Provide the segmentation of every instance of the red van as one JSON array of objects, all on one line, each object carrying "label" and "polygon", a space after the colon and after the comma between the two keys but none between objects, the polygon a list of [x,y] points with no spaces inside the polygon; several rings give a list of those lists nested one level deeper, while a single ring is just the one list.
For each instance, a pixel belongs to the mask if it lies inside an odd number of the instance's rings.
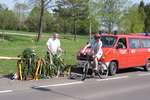
[{"label": "red van", "polygon": [[[124,35],[118,35],[106,34],[102,34],[101,36],[101,40],[103,44],[102,48],[103,52],[103,55],[100,61],[106,64],[109,70],[109,74],[111,75],[115,75],[117,71],[117,70],[126,68],[137,67],[143,67],[145,71],[149,71],[150,69],[150,36],[145,36],[140,34]],[[78,54],[77,60],[83,60],[81,59],[82,54]]]}]

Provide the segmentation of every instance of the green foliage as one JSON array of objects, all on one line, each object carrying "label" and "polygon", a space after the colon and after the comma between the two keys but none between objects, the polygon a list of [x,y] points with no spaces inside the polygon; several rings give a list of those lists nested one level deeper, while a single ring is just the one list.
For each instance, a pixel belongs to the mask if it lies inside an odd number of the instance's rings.
[{"label": "green foliage", "polygon": [[47,53],[47,55],[45,57],[45,63],[43,67],[42,74],[40,75],[48,77],[53,77],[57,76],[58,78],[59,75],[64,73],[64,68],[65,70],[66,65],[65,65],[61,55],[59,54],[51,54]]},{"label": "green foliage", "polygon": [[29,58],[36,55],[34,50],[30,48],[27,48],[23,51],[22,56],[24,58]]},{"label": "green foliage", "polygon": [[101,28],[109,32],[110,33],[112,32],[115,27],[119,27],[118,24],[120,23],[122,15],[123,14],[125,9],[128,9],[126,8],[128,0],[95,0],[94,3],[97,14],[98,12],[98,17],[97,17],[101,22],[100,24]]},{"label": "green foliage", "polygon": [[34,50],[30,48],[26,48],[22,53],[21,56],[20,54],[21,59],[17,61],[17,68],[16,72],[18,75],[20,80],[21,79],[26,80],[30,77],[31,78],[33,78],[35,74],[34,75],[35,71],[35,67],[37,58],[37,56]]},{"label": "green foliage", "polygon": [[18,24],[17,30],[23,30],[27,31],[27,27],[24,23],[26,19],[28,14],[29,6],[25,3],[16,3],[14,7],[14,13],[17,17],[18,21],[17,25]]},{"label": "green foliage", "polygon": [[138,32],[143,32],[144,30],[144,24],[143,17],[142,13],[140,13],[137,5],[135,5],[130,8],[129,9],[127,13],[126,13],[122,19],[121,26],[123,31],[128,33],[135,32],[135,33]]},{"label": "green foliage", "polygon": [[150,4],[148,4],[144,6],[145,18],[144,22],[145,26],[145,32],[150,32]]},{"label": "green foliage", "polygon": [[28,27],[28,31],[37,31],[38,27],[39,19],[39,15],[40,11],[38,10],[41,10],[37,7],[36,7],[34,8],[33,8],[26,21],[27,22],[25,22]]},{"label": "green foliage", "polygon": [[[91,27],[89,26],[89,31],[91,31],[91,32],[97,32],[97,31],[100,31],[98,30],[99,29],[100,23],[102,22],[99,20],[99,14],[97,13],[99,7],[97,8],[97,3],[95,1],[89,0],[89,2],[88,2],[88,13],[90,14],[88,16],[89,18],[88,19],[89,19],[89,24],[91,24]],[[91,29],[90,29],[91,28]]]},{"label": "green foliage", "polygon": [[[36,32],[38,30],[39,26],[39,21],[40,9],[38,7],[34,7],[31,12],[26,21],[27,22],[25,22],[28,28],[28,31],[31,31]],[[46,10],[44,14],[43,27],[43,31],[46,32],[53,30],[51,29],[52,27],[53,22],[52,24],[53,19],[51,14],[47,11]]]},{"label": "green foliage", "polygon": [[[42,31],[47,32],[54,32],[71,33],[75,35],[74,37],[76,38],[78,33],[79,34],[88,34],[92,32],[97,32],[102,29],[103,29],[110,32],[114,31],[114,29],[118,29],[118,31],[133,32],[143,32],[143,30],[146,32],[150,32],[150,20],[149,22],[150,16],[150,4],[146,4],[146,6],[142,0],[139,6],[139,7],[132,5],[132,8],[131,6],[129,0],[57,0],[56,5],[51,4],[53,0],[28,0],[30,4],[32,7],[32,9],[28,10],[29,9],[26,4],[22,4],[16,3],[14,12],[13,10],[8,10],[5,6],[0,4],[0,29],[18,30],[22,30],[35,32],[41,33]],[[43,18],[41,23],[42,27],[41,32],[39,32],[40,23],[41,7],[44,7]],[[42,6],[42,2],[44,2],[44,5]],[[144,28],[143,25],[143,21],[144,23]]]},{"label": "green foliage", "polygon": [[13,29],[13,30],[17,29],[18,25],[17,22],[18,24],[18,19],[14,13],[10,10],[9,11],[6,7],[6,9],[0,10],[0,28],[3,29]]},{"label": "green foliage", "polygon": [[56,18],[57,22],[56,22],[57,24],[59,20],[60,23],[58,27],[60,28],[58,30],[59,32],[62,31],[65,33],[71,33],[76,35],[77,34],[87,34],[88,32],[88,27],[89,23],[88,16],[88,0],[60,0],[56,2],[57,4],[57,8],[53,10],[55,11],[54,16],[56,16]]}]

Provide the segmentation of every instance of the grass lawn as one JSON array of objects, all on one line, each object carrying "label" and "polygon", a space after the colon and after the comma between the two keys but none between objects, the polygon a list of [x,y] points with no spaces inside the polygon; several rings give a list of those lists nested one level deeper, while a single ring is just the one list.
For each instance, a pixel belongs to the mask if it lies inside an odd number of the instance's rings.
[{"label": "grass lawn", "polygon": [[[27,48],[34,48],[37,53],[40,57],[44,57],[46,53],[47,50],[46,43],[48,39],[48,37],[41,38],[41,39],[38,43],[34,41],[33,42],[34,37],[30,37],[14,35],[6,35],[4,36],[4,40],[1,39],[2,38],[0,34],[0,57],[1,56],[11,56],[16,57],[21,54],[24,49]],[[75,64],[76,62],[76,55],[80,47],[82,47],[88,41],[88,37],[86,36],[78,36],[77,42],[73,40],[73,36],[69,35],[60,35],[61,37],[61,45],[62,47],[66,52],[63,56],[66,64]],[[7,74],[15,72],[16,68],[16,60],[0,60],[0,74]],[[16,32],[19,33],[21,32]],[[11,32],[10,30],[9,32]],[[34,34],[33,32],[32,34]]]}]

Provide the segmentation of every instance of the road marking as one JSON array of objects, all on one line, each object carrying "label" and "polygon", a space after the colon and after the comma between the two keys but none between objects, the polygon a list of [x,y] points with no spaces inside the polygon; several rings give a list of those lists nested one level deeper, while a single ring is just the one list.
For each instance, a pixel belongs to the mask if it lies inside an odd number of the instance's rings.
[{"label": "road marking", "polygon": [[142,74],[138,74],[138,76],[146,76],[150,75],[150,73],[146,73]]},{"label": "road marking", "polygon": [[85,82],[80,81],[79,82],[75,82],[67,83],[58,84],[48,85],[38,86],[34,88],[42,88],[49,87],[53,87],[66,86],[70,85],[81,84]]},{"label": "road marking", "polygon": [[104,79],[97,79],[97,81],[103,81],[114,80],[127,78],[130,76],[120,76],[122,77],[117,77]]},{"label": "road marking", "polygon": [[4,91],[0,91],[0,93],[6,93],[13,92],[13,90],[2,90]]}]

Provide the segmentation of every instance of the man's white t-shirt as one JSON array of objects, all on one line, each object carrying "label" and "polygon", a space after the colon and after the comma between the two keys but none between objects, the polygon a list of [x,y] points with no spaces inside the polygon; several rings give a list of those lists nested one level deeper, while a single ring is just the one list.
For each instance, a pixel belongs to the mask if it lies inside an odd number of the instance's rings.
[{"label": "man's white t-shirt", "polygon": [[91,48],[94,49],[95,56],[99,59],[102,57],[103,52],[101,48],[102,47],[102,43],[100,39],[99,42],[96,42],[95,39],[92,39],[90,42]]},{"label": "man's white t-shirt", "polygon": [[58,50],[60,47],[60,40],[58,39],[49,38],[49,40],[47,42],[48,49],[52,52],[50,53],[56,54]]}]

